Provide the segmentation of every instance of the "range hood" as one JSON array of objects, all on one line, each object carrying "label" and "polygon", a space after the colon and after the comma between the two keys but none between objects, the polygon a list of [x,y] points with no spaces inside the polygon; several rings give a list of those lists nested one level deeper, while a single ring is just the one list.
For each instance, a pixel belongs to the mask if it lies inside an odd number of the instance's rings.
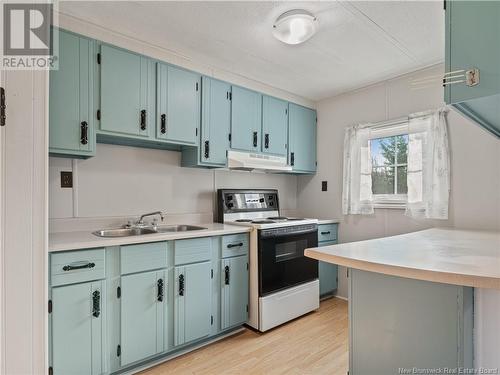
[{"label": "range hood", "polygon": [[287,158],[285,157],[261,154],[255,153],[235,151],[229,150],[227,157],[227,165],[229,169],[243,170],[252,171],[250,170],[274,171],[292,171],[292,167],[287,164]]}]

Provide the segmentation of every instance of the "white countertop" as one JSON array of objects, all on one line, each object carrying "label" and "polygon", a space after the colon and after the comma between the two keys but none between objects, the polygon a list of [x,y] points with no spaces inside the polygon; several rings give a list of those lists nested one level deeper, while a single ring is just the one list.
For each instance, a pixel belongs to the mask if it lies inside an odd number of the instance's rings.
[{"label": "white countertop", "polygon": [[69,250],[114,246],[129,244],[163,241],[181,239],[223,235],[250,232],[251,228],[247,227],[215,223],[207,224],[195,224],[208,229],[182,232],[158,233],[135,236],[108,238],[100,237],[96,236],[89,231],[66,232],[54,233],[49,234],[49,252],[53,252]]},{"label": "white countertop", "polygon": [[318,219],[318,225],[327,224],[336,224],[340,223],[340,220],[338,219]]},{"label": "white countertop", "polygon": [[452,229],[439,229],[435,228],[411,233],[377,239],[306,249],[305,254],[312,258],[331,263],[362,270],[403,277],[466,286],[500,289],[500,232],[473,231]]}]

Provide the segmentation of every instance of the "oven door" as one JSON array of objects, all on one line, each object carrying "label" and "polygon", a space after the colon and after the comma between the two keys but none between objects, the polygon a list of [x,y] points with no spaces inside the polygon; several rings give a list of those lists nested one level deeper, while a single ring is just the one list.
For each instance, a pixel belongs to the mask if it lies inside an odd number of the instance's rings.
[{"label": "oven door", "polygon": [[259,243],[258,248],[259,254],[259,295],[260,297],[297,285],[314,280],[318,278],[318,261],[304,256],[304,249],[312,247],[317,247],[317,225],[309,225],[307,226],[287,227],[259,230]]}]

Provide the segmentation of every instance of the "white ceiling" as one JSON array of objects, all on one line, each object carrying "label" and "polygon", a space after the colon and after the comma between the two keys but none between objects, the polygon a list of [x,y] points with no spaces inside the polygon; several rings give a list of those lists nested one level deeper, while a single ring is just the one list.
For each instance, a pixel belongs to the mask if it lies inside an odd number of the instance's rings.
[{"label": "white ceiling", "polygon": [[[244,76],[313,100],[319,100],[444,61],[444,14],[441,1],[375,1],[353,2],[336,1],[308,2],[273,2],[267,1],[245,2],[172,2],[168,1],[88,2],[60,2],[60,12],[106,27],[123,34],[167,49],[217,68]],[[290,46],[277,41],[272,35],[272,24],[279,15],[288,10],[299,8],[308,10],[317,16],[320,28],[315,36],[302,45]]]}]

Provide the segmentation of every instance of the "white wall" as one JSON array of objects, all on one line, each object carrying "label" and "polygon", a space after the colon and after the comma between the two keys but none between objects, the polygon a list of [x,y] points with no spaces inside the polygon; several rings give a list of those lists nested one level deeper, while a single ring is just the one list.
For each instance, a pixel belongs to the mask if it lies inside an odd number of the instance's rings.
[{"label": "white wall", "polygon": [[[281,208],[286,211],[295,210],[297,203],[297,177],[290,175],[260,173],[180,167],[180,152],[101,144],[97,144],[96,157],[85,160],[74,160],[62,158],[49,158],[49,218],[54,219],[75,218],[132,217],[142,213],[160,209],[166,211],[170,217],[182,216],[195,214],[207,220],[211,220],[216,209],[215,202],[215,193],[218,188],[275,188],[279,190]],[[60,188],[60,171],[73,171],[74,189]]]},{"label": "white wall", "polygon": [[[415,112],[436,108],[443,106],[443,90],[439,82],[425,89],[415,90],[410,88],[410,81],[416,78],[443,74],[443,66],[436,66],[431,68],[384,82],[356,91],[321,101],[317,103],[318,119],[318,171],[315,176],[299,177],[298,188],[298,211],[302,215],[324,218],[342,218],[339,228],[339,236],[341,243],[409,232],[433,226],[454,226],[460,228],[487,229],[500,229],[500,141],[495,137],[454,111],[449,113],[449,129],[451,156],[451,195],[449,221],[418,221],[404,216],[403,210],[391,209],[376,209],[375,215],[342,217],[341,208],[343,143],[344,129],[348,126],[363,122],[374,122],[402,117]],[[339,295],[347,296],[347,286],[344,269],[340,271]],[[321,182],[324,180],[328,181],[329,190],[321,193]]]},{"label": "white wall", "polygon": [[[326,100],[317,103],[318,117],[318,173],[311,177],[298,177],[298,209],[300,214],[325,218],[341,218],[339,236],[341,243],[404,233],[434,226],[447,226],[483,230],[500,230],[500,140],[454,111],[450,111],[448,119],[451,155],[451,194],[449,219],[445,221],[418,221],[404,216],[403,210],[391,209],[377,209],[372,216],[342,217],[341,209],[343,141],[345,127],[363,122],[374,122],[401,117],[416,112],[443,106],[443,90],[440,84],[420,90],[411,90],[410,81],[418,77],[437,76],[443,73],[443,66],[437,66],[428,69]],[[500,291],[475,289],[475,367],[496,368],[500,366]],[[339,271],[339,296],[347,296],[347,282],[345,268]],[[321,192],[321,180],[329,181],[329,192]]]}]

